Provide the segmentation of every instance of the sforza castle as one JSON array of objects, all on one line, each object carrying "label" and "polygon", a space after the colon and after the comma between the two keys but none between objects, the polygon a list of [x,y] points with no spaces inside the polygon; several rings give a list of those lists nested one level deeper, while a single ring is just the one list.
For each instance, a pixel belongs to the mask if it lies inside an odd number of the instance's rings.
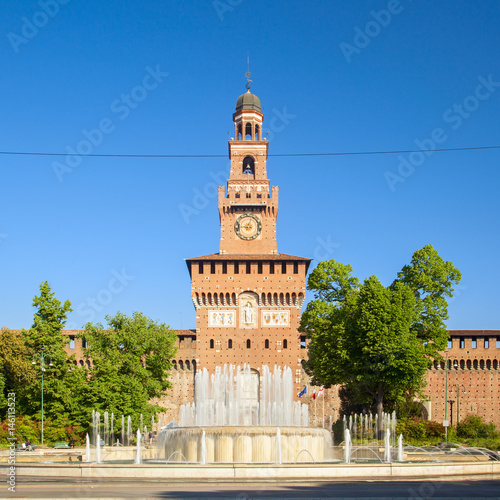
[{"label": "sforza castle", "polygon": [[[302,368],[302,360],[307,356],[306,339],[299,331],[301,311],[305,298],[306,277],[312,259],[278,252],[276,229],[279,201],[279,188],[270,184],[267,171],[269,142],[262,137],[263,115],[259,98],[250,92],[248,84],[248,91],[238,98],[233,116],[234,138],[229,139],[230,175],[226,186],[219,186],[218,207],[220,219],[220,245],[219,252],[185,259],[191,282],[191,296],[196,312],[196,329],[178,330],[178,349],[171,375],[172,388],[160,402],[166,409],[166,421],[178,421],[180,405],[194,402],[195,371],[205,368],[211,373],[224,365],[249,365],[256,376],[260,376],[263,365],[290,367],[294,376],[295,399],[309,380]],[[469,414],[477,414],[500,427],[500,330],[449,330],[448,371],[445,362],[435,363],[427,372],[429,401],[424,403],[427,418],[440,422],[447,419],[455,423]],[[339,386],[325,390],[325,422],[320,408],[315,418],[314,403],[310,396],[313,388],[309,385],[308,394],[301,398],[310,404],[310,421],[312,426],[327,426],[339,417]],[[77,363],[83,364],[81,342],[74,339],[75,331],[65,331],[71,338],[67,349],[70,354],[76,354]],[[449,400],[448,414],[445,418],[445,399]],[[445,394],[446,370],[448,374],[448,394]]]}]

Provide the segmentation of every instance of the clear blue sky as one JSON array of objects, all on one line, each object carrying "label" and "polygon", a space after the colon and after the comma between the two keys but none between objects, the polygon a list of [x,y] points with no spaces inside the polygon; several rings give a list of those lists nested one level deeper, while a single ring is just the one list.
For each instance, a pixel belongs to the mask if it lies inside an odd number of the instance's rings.
[{"label": "clear blue sky", "polygon": [[[2,5],[0,41],[1,73],[0,151],[65,152],[70,148],[97,154],[225,154],[236,99],[244,90],[249,51],[254,92],[262,101],[271,154],[408,150],[424,147],[455,148],[500,145],[500,3],[496,0],[476,2],[391,0],[318,2],[244,0],[140,1],[20,0]],[[0,214],[0,325],[16,328],[30,327],[33,316],[32,300],[41,281],[48,280],[59,299],[73,303],[69,326],[80,327],[88,320],[103,321],[105,315],[138,310],[175,328],[195,328],[195,313],[190,296],[190,279],[183,259],[219,251],[219,223],[213,176],[223,183],[228,158],[168,159],[84,158],[76,166],[66,163],[66,158],[0,155],[2,199]],[[489,150],[408,155],[316,157],[269,157],[268,172],[273,185],[279,185],[278,251],[316,259],[331,258],[352,265],[359,279],[375,274],[388,286],[415,250],[429,243],[460,269],[464,278],[450,307],[449,328],[500,328],[499,208],[500,150]],[[198,206],[197,214],[183,216],[182,207]],[[86,142],[85,130],[95,143]]]}]

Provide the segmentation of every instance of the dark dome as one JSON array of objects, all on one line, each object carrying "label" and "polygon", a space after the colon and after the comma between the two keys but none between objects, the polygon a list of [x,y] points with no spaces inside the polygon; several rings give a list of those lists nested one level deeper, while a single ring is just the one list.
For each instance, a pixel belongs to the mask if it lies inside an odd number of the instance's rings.
[{"label": "dark dome", "polygon": [[245,110],[253,110],[261,112],[261,107],[260,100],[257,96],[253,94],[248,91],[240,96],[237,100],[236,107],[236,111]]}]

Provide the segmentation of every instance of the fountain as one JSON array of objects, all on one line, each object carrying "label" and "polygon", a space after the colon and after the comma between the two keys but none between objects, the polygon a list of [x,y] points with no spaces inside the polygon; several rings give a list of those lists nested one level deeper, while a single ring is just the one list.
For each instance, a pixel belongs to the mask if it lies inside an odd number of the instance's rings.
[{"label": "fountain", "polygon": [[86,435],[86,462],[90,462],[91,461],[90,454],[90,441],[88,433]]},{"label": "fountain", "polygon": [[344,437],[344,443],[345,441],[344,450],[344,460],[346,464],[350,464],[351,454],[351,443],[350,430],[346,429]]},{"label": "fountain", "polygon": [[166,461],[183,461],[194,463],[289,463],[328,460],[332,439],[327,429],[309,427],[308,405],[293,401],[293,380],[291,368],[276,367],[272,373],[267,366],[263,367],[261,376],[246,365],[241,369],[232,365],[219,366],[211,377],[205,368],[197,373],[195,379],[195,403],[183,405],[180,411],[180,427],[162,429],[158,437],[159,446],[164,448]]},{"label": "fountain", "polygon": [[102,463],[101,454],[101,441],[100,436],[101,435],[97,434],[97,438],[96,453],[96,462],[97,464],[101,464]]},{"label": "fountain", "polygon": [[344,452],[344,459],[346,463],[370,461],[374,461],[390,463],[395,459],[396,451],[398,461],[403,461],[403,452],[402,435],[396,443],[396,427],[397,421],[395,411],[391,414],[387,413],[382,413],[382,441],[379,441],[377,434],[378,422],[378,414],[374,417],[370,414],[351,415],[343,418],[344,440],[345,445]]},{"label": "fountain", "polygon": [[390,429],[386,429],[384,441],[385,443],[384,450],[384,460],[387,464],[391,462],[391,452],[390,437],[391,433]]},{"label": "fountain", "polygon": [[137,432],[136,437],[137,435],[137,446],[135,459],[134,463],[137,464],[141,464],[142,462],[141,449],[141,439],[142,437],[140,429],[138,429]]},{"label": "fountain", "polygon": [[401,462],[404,460],[403,445],[403,438],[402,434],[400,434],[398,440],[398,461]]}]

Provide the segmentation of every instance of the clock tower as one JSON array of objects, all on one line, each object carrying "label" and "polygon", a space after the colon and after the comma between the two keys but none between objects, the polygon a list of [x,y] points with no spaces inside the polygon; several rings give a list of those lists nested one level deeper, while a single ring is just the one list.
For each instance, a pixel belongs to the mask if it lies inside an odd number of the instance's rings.
[{"label": "clock tower", "polygon": [[276,229],[278,209],[278,187],[271,187],[267,174],[268,141],[262,137],[263,115],[259,98],[251,92],[247,83],[247,92],[238,98],[233,116],[235,136],[229,141],[230,175],[226,186],[219,187],[220,245],[218,253],[187,259],[192,288],[192,298],[196,311],[196,370],[205,368],[212,374],[225,365],[250,366],[254,374],[260,376],[264,365],[291,368],[297,393],[300,389],[302,371],[301,362],[306,353],[305,338],[299,332],[301,310],[305,297],[305,281],[310,259],[277,252]]},{"label": "clock tower", "polygon": [[231,162],[230,177],[227,183],[227,196],[223,186],[219,188],[219,211],[221,226],[220,254],[277,254],[276,223],[278,208],[278,187],[270,187],[266,167],[269,143],[262,136],[263,115],[259,98],[248,91],[238,98],[233,116],[235,137],[229,141],[229,155]]}]

